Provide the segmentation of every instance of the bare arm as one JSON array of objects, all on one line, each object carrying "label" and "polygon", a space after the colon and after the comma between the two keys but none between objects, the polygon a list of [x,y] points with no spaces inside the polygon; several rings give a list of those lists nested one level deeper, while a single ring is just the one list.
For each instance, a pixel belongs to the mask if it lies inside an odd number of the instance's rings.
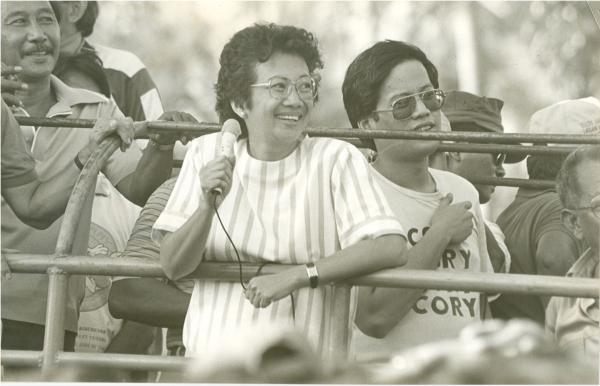
[{"label": "bare arm", "polygon": [[37,180],[31,182],[25,185],[14,187],[7,187],[2,189],[2,195],[4,198],[21,221],[37,229],[44,229],[48,227],[56,220],[63,215],[76,180],[80,172],[74,162],[73,164],[64,170],[61,175],[44,182]]},{"label": "bare arm", "polygon": [[[358,306],[355,321],[358,328],[365,334],[378,338],[382,338],[407,314],[425,290],[422,289],[359,287]],[[449,242],[449,238],[447,230],[440,227],[432,227],[416,245],[407,251],[408,263],[401,268],[406,269],[427,269],[434,270],[439,263],[442,254]]]},{"label": "bare arm", "polygon": [[144,354],[145,354],[148,348],[154,340],[154,328],[147,325],[134,322],[128,320],[124,320],[121,328],[115,337],[112,340],[104,352],[111,353]]},{"label": "bare arm", "polygon": [[[470,203],[466,202],[449,205],[452,199],[451,195],[442,200],[432,219],[432,226],[420,241],[407,251],[408,261],[401,269],[436,269],[445,248],[451,243],[460,243],[469,236],[473,228],[472,214],[468,210]],[[425,290],[421,289],[409,289],[360,287],[359,292],[358,306],[355,321],[358,328],[365,334],[378,338],[384,337],[410,310]]]},{"label": "bare arm", "polygon": [[173,164],[173,146],[168,146],[164,151],[151,143],[144,149],[142,157],[138,163],[135,171],[122,179],[116,186],[119,191],[128,199],[139,206],[143,206],[146,202],[149,196],[166,180],[170,177],[171,171]]},{"label": "bare arm", "polygon": [[[187,221],[175,232],[165,234],[161,242],[160,255],[161,264],[166,275],[172,280],[177,280],[193,272],[200,263],[215,212],[214,205],[218,207],[229,192],[231,185],[233,166],[233,161],[224,156],[220,156],[206,164],[199,173],[203,195],[200,199],[198,207]],[[212,191],[216,188],[220,188],[223,193],[216,196]]]},{"label": "bare arm", "polygon": [[[535,260],[538,275],[564,276],[573,264],[578,259],[578,249],[573,239],[563,232],[557,231],[550,231],[541,236],[537,246]],[[541,299],[545,308],[550,298],[550,297],[542,296]]]},{"label": "bare arm", "polygon": [[[403,266],[406,262],[406,240],[400,235],[386,235],[375,239],[363,240],[320,260],[315,263],[319,276],[319,284],[326,284],[374,272],[382,269]],[[246,291],[246,298],[257,307],[266,307],[274,301],[281,299],[297,289],[309,286],[309,281],[305,265],[299,265],[277,274],[255,277],[248,283]]]},{"label": "bare arm", "polygon": [[[138,205],[143,206],[152,193],[165,181],[170,177],[173,165],[173,151],[175,142],[177,138],[174,134],[153,134],[149,136],[151,139],[143,152],[142,157],[138,163],[135,171],[121,180],[116,187],[126,198]],[[162,121],[197,123],[197,120],[190,114],[182,112],[170,111],[162,114],[158,119]]]},{"label": "bare arm", "polygon": [[131,278],[113,282],[109,297],[109,310],[114,317],[159,327],[182,328],[188,308],[190,295],[168,284],[153,278]]}]

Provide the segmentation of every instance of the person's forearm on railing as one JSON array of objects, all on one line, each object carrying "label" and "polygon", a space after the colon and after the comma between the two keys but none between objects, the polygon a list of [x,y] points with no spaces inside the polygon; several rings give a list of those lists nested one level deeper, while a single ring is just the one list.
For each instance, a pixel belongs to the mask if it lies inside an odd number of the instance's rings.
[{"label": "person's forearm on railing", "polygon": [[110,312],[114,317],[124,319],[159,327],[176,328],[182,328],[185,318],[190,299],[190,295],[162,281],[152,278],[129,278],[112,282],[108,303]]},{"label": "person's forearm on railing", "polygon": [[[473,231],[473,215],[470,211],[472,204],[468,201],[451,204],[453,197],[449,193],[441,201],[431,219],[431,226],[425,234],[407,253],[408,261],[401,269],[422,269],[435,270],[439,264],[442,254],[449,244],[458,244],[464,241]],[[425,290],[421,289],[393,288],[382,288],[360,287],[358,305],[355,320],[356,324],[365,334],[379,338],[384,337],[411,309],[418,300]]]},{"label": "person's forearm on railing", "polygon": [[[365,334],[378,338],[384,337],[411,309],[425,290],[421,289],[372,287],[360,287],[357,310],[355,320],[357,327]],[[438,265],[443,252],[449,242],[449,237],[446,229],[438,227],[430,229],[420,241],[407,251],[408,262],[400,269],[427,269],[434,270]]]},{"label": "person's forearm on railing", "polygon": [[[359,241],[326,257],[320,259],[314,262],[318,279],[318,285],[324,285],[377,271],[382,269],[403,266],[406,262],[406,241],[404,237],[398,234],[387,234],[374,239],[368,239]],[[299,265],[272,275],[256,276],[249,281],[245,293],[246,298],[256,307],[266,307],[275,301],[279,300],[300,288],[311,286],[306,265]]]}]

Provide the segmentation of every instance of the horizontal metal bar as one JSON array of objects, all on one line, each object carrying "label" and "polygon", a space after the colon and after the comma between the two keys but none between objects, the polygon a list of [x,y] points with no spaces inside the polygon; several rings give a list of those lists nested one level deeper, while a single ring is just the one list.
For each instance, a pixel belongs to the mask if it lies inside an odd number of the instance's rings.
[{"label": "horizontal metal bar", "polygon": [[136,370],[157,371],[163,370],[166,371],[180,371],[184,369],[186,365],[190,363],[192,359],[183,357],[150,355],[126,354],[104,353],[100,354],[96,353],[85,353],[61,352],[57,354],[57,363],[60,365],[94,366]]},{"label": "horizontal metal bar", "polygon": [[[491,293],[519,293],[533,295],[541,295],[595,298],[599,297],[600,283],[595,279],[531,275],[504,274],[418,270],[390,269],[346,281],[345,284],[387,287],[477,291]],[[4,254],[13,273],[44,273],[49,266],[55,266],[74,274],[86,274],[165,277],[159,263],[137,258],[102,259],[85,256],[74,256],[66,258],[59,258],[42,255]],[[190,277],[216,280],[239,281],[239,266],[234,263],[203,262]],[[256,274],[260,265],[244,263],[242,267],[243,280],[248,280]],[[291,267],[293,265],[275,264],[268,264],[261,269],[262,274],[273,274]]]},{"label": "horizontal metal bar", "polygon": [[487,185],[501,186],[514,187],[521,187],[533,189],[552,189],[556,185],[554,181],[546,180],[533,180],[513,178],[509,178],[487,177],[479,176],[477,177],[470,177],[469,180],[472,184]]},{"label": "horizontal metal bar", "polygon": [[390,269],[350,280],[351,284],[378,287],[389,287],[471,291],[490,293],[504,293],[574,297],[599,298],[600,284],[596,279],[534,275],[483,273],[468,272]]},{"label": "horizontal metal bar", "polygon": [[[190,358],[170,356],[147,355],[131,354],[64,352],[58,352],[56,355],[56,365],[73,365],[82,366],[105,367],[124,369],[154,371],[182,371],[191,360]],[[25,366],[38,367],[41,363],[42,351],[8,350],[1,350],[1,363],[5,366]]]},{"label": "horizontal metal bar", "polygon": [[[432,140],[461,141],[484,143],[502,143],[507,144],[534,143],[596,144],[600,144],[600,136],[596,135],[529,134],[515,133],[450,132],[423,132],[388,130],[362,130],[350,128],[330,128],[317,127],[305,129],[305,133],[314,137],[341,137],[370,139],[375,138]],[[148,131],[156,133],[179,131],[182,136],[193,137],[219,131],[221,126],[219,124],[202,122],[197,124],[177,122],[157,121],[148,121],[147,125]],[[95,120],[60,118],[38,118],[17,116],[17,121],[24,125],[72,127],[90,128],[94,126]]]},{"label": "horizontal metal bar", "polygon": [[535,155],[567,155],[576,149],[576,147],[570,146],[545,146],[533,145],[529,146],[519,145],[491,144],[456,143],[441,143],[438,148],[438,151],[460,152],[479,153],[501,153],[512,154]]},{"label": "horizontal metal bar", "polygon": [[4,366],[28,366],[37,367],[41,366],[43,353],[42,351],[11,350],[2,350],[0,356],[1,364]]},{"label": "horizontal metal bar", "polygon": [[154,262],[143,258],[117,258],[113,259],[84,256],[67,256],[69,257],[46,255],[33,255],[25,254],[3,253],[6,258],[12,272],[17,273],[46,273],[48,267],[57,267],[70,274],[108,275],[106,276],[119,275],[128,275],[140,277],[165,277],[164,272],[158,262]]}]

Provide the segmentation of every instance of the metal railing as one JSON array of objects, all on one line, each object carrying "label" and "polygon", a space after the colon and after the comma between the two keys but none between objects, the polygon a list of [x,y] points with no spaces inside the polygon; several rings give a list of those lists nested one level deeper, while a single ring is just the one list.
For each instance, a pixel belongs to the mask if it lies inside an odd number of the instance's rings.
[{"label": "metal railing", "polygon": [[[152,370],[176,370],[185,365],[188,359],[127,354],[68,353],[63,351],[65,313],[68,277],[73,274],[118,275],[149,277],[163,277],[164,273],[158,263],[142,259],[126,258],[112,260],[71,255],[75,232],[86,196],[93,193],[97,174],[108,158],[119,146],[118,138],[108,138],[94,152],[83,168],[67,206],[54,255],[4,254],[11,270],[16,273],[45,273],[49,275],[48,298],[43,351],[2,350],[1,360],[4,365],[18,365],[41,366],[43,374],[48,374],[56,367],[64,364],[102,366],[127,369]],[[331,324],[329,344],[322,354],[328,359],[347,351],[348,325],[351,285],[386,287],[474,291],[492,293],[514,293],[578,297],[598,297],[599,288],[597,280],[591,279],[504,274],[454,273],[422,270],[391,269],[336,284],[335,319]],[[432,132],[362,131],[351,129],[330,129],[316,128],[306,130],[307,135],[344,138],[356,142],[368,138],[443,140],[469,141],[483,144],[441,144],[443,150],[482,152],[518,152],[530,154],[562,154],[572,149],[561,147],[529,146],[513,145],[520,143],[589,143],[600,144],[600,136],[579,136]],[[179,136],[193,137],[218,131],[221,126],[214,124],[198,124],[162,122],[147,122],[145,136],[150,132],[177,132]],[[239,277],[238,265],[229,263],[208,263],[204,262],[191,277],[237,281]],[[94,120],[16,117],[20,124],[93,128]],[[264,266],[260,274],[272,274],[289,267],[278,264]],[[242,271],[245,280],[251,278],[259,268],[252,264],[244,264]],[[508,145],[490,145],[491,141]]]}]

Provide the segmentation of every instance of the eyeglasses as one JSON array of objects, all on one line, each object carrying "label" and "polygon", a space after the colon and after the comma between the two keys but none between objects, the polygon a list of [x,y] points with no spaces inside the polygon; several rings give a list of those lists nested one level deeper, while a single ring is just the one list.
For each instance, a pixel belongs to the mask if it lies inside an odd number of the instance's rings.
[{"label": "eyeglasses", "polygon": [[493,158],[494,162],[493,160],[495,166],[498,167],[502,166],[506,160],[507,156],[506,153],[498,153],[496,154],[492,154]]},{"label": "eyeglasses", "polygon": [[293,86],[295,88],[298,95],[303,101],[310,101],[314,100],[317,94],[317,82],[313,77],[306,75],[299,78],[294,82],[285,77],[277,76],[272,77],[265,83],[258,83],[250,85],[252,87],[259,87],[268,88],[271,96],[276,99],[281,100],[286,98],[290,95]]},{"label": "eyeglasses", "polygon": [[592,213],[595,217],[600,219],[600,205],[596,206],[591,206],[583,207],[573,208],[570,210],[591,210]]},{"label": "eyeglasses", "polygon": [[416,98],[419,97],[427,108],[431,111],[438,111],[442,106],[445,99],[445,93],[439,89],[433,89],[402,97],[394,101],[391,105],[391,109],[376,110],[372,112],[389,112],[391,111],[395,120],[403,120],[408,118],[415,112],[417,104]]}]

